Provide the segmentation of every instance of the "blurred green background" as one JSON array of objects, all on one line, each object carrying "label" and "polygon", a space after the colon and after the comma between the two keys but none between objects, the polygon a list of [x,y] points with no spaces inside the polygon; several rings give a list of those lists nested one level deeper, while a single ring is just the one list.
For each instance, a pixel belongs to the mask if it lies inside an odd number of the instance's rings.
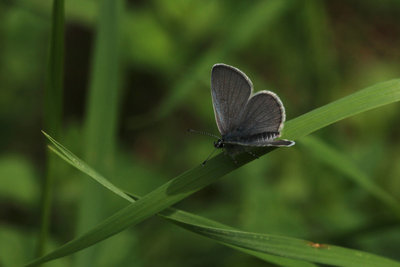
[{"label": "blurred green background", "polygon": [[[123,189],[143,195],[177,175],[201,163],[212,150],[212,138],[187,134],[186,129],[190,128],[217,133],[210,94],[210,71],[213,64],[221,62],[238,67],[253,80],[255,91],[267,89],[277,93],[285,105],[288,120],[375,83],[400,77],[400,2],[396,0],[374,1],[232,1],[185,1],[181,0],[119,1],[115,27],[102,37],[96,34],[98,22],[107,25],[107,9],[100,10],[100,1],[67,0],[65,8],[65,47],[63,109],[59,141]],[[289,149],[280,149],[243,167],[181,202],[177,207],[247,231],[283,235],[354,248],[400,260],[400,229],[398,220],[388,208],[350,179],[331,158],[299,139],[297,145]],[[46,142],[40,131],[44,126],[44,92],[51,24],[51,1],[35,0],[0,1],[0,266],[18,266],[33,258],[40,226],[40,198],[46,170]],[[88,250],[50,263],[47,266],[102,266],[271,266],[266,263],[186,231],[157,218],[152,218],[103,242]],[[358,167],[360,172],[398,199],[400,186],[400,108],[394,104],[358,115],[318,131],[314,136]],[[49,243],[46,250],[57,247],[93,226],[127,204],[99,186],[58,158],[54,163],[54,175]],[[107,61],[95,60],[96,40],[115,45]],[[103,87],[109,102],[95,103],[93,88]],[[97,55],[105,53],[99,44]]]}]

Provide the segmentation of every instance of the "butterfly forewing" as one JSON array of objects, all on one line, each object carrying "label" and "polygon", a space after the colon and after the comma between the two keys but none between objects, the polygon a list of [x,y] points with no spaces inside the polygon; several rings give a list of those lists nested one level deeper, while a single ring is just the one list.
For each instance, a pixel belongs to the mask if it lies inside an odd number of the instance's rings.
[{"label": "butterfly forewing", "polygon": [[242,115],[248,100],[252,92],[252,83],[246,75],[236,68],[223,64],[217,64],[212,67],[211,82],[212,99],[216,121],[219,130],[222,136],[232,132],[240,126]]}]

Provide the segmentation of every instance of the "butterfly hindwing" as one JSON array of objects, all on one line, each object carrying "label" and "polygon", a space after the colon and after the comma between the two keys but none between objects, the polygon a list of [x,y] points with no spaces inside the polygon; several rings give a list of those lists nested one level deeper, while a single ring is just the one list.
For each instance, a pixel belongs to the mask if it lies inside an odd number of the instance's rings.
[{"label": "butterfly hindwing", "polygon": [[281,101],[277,95],[269,91],[260,91],[254,95],[250,98],[247,104],[240,123],[240,129],[242,135],[249,135],[249,136],[266,132],[280,132],[283,126],[285,119],[285,111]]},{"label": "butterfly hindwing", "polygon": [[227,143],[248,146],[272,146],[275,138],[279,137],[285,118],[285,113],[284,108],[279,98],[273,93],[269,91],[261,91],[250,98],[242,115],[242,117],[238,127],[233,131],[224,136],[224,141]]}]

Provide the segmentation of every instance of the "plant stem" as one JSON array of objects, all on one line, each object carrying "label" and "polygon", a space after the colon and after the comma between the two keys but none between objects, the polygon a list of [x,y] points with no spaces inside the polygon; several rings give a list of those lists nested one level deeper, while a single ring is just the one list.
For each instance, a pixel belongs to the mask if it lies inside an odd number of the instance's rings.
[{"label": "plant stem", "polygon": [[[48,67],[45,88],[44,127],[55,136],[59,136],[61,127],[62,113],[63,72],[64,56],[64,0],[54,0],[52,12],[52,20],[50,42],[48,60]],[[43,185],[42,186],[42,194],[40,207],[41,213],[40,231],[36,251],[36,256],[40,256],[44,254],[45,250],[45,246],[50,226],[52,191],[54,176],[54,156],[51,152],[47,151],[46,158],[46,165]]]}]

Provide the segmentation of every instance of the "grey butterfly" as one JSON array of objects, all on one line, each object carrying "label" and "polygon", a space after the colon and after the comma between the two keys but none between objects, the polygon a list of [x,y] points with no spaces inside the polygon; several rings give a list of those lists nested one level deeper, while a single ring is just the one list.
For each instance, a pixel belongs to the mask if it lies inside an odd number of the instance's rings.
[{"label": "grey butterfly", "polygon": [[286,140],[282,139],[276,140],[280,136],[285,120],[285,109],[279,97],[274,93],[266,90],[253,94],[253,86],[251,81],[243,72],[236,68],[222,63],[213,65],[211,76],[211,89],[212,99],[217,126],[222,138],[213,143],[215,148],[223,148],[232,156],[240,152],[246,151],[246,147],[266,147],[264,146],[288,147],[294,145],[295,141]]}]

